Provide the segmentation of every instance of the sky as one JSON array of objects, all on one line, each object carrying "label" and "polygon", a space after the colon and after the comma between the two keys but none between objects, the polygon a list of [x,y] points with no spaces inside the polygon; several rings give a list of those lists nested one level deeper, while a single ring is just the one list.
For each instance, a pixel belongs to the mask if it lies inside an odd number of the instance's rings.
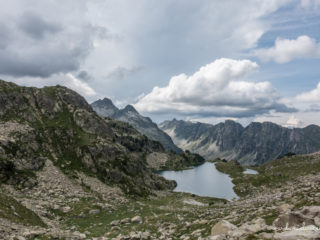
[{"label": "sky", "polygon": [[131,103],[141,114],[150,117],[156,122],[174,118],[215,124],[226,119],[232,119],[246,125],[253,121],[269,121],[289,127],[302,127],[312,124],[320,124],[320,0],[164,0],[160,1],[152,0],[66,0],[62,2],[57,0],[12,0],[3,2],[0,11],[0,78],[20,85],[41,87],[55,85],[64,85],[76,91],[85,97],[89,103],[108,96],[119,108]]}]

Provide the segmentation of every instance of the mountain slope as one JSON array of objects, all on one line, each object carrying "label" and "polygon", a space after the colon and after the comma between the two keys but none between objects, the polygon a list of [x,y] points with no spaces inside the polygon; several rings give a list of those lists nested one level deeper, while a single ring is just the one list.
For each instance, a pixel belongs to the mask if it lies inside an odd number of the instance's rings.
[{"label": "mountain slope", "polygon": [[0,80],[0,177],[0,181],[22,187],[31,187],[37,184],[35,172],[43,168],[46,161],[51,161],[65,174],[73,178],[80,172],[99,178],[104,183],[121,187],[123,191],[130,194],[143,195],[148,194],[154,190],[170,188],[174,187],[174,183],[168,181],[151,172],[146,162],[147,155],[153,152],[164,152],[163,147],[157,142],[153,141],[142,135],[128,124],[113,120],[106,120],[97,115],[83,97],[71,90],[61,86],[41,88],[43,89],[23,87]]},{"label": "mountain slope", "polygon": [[104,100],[98,100],[91,104],[92,108],[101,116],[106,117],[110,117],[114,119],[129,123],[131,125],[141,133],[145,135],[149,138],[156,141],[160,142],[166,150],[171,150],[177,153],[181,153],[183,151],[177,147],[173,142],[171,138],[164,132],[160,129],[158,127],[150,118],[140,115],[132,105],[128,105],[123,109],[120,110],[114,106],[111,100],[107,98],[102,99]]},{"label": "mountain slope", "polygon": [[245,165],[254,165],[263,163],[284,155],[290,152],[298,154],[303,154],[315,152],[320,150],[320,126],[313,125],[300,129],[289,129],[270,122],[258,123],[254,122],[250,124],[245,128],[238,123],[230,120],[214,125],[202,123],[195,123],[175,120],[162,122],[159,127],[169,135],[170,135],[176,145],[185,150],[188,149],[193,152],[198,153],[208,159],[215,158],[224,158],[228,160],[236,160]]}]

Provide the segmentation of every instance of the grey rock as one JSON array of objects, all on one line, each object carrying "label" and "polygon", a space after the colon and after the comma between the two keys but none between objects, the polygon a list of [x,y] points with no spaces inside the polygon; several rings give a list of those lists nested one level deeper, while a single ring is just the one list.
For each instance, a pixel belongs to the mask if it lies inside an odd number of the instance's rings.
[{"label": "grey rock", "polygon": [[227,234],[232,231],[234,231],[237,227],[229,222],[225,220],[222,220],[220,221],[212,227],[211,231],[211,235],[214,236],[218,235]]},{"label": "grey rock", "polygon": [[207,159],[222,158],[229,160],[236,160],[244,165],[257,165],[283,156],[289,153],[304,154],[316,152],[320,150],[320,127],[315,125],[311,125],[304,128],[299,128],[289,129],[270,122],[259,123],[253,122],[245,128],[240,124],[230,120],[214,125],[203,123],[196,123],[179,120],[175,120],[162,122],[159,127],[169,135],[177,146],[184,150],[189,150],[203,156]]},{"label": "grey rock", "polygon": [[143,221],[141,216],[136,216],[132,218],[131,217],[131,222],[134,223],[139,223],[139,224],[143,222],[141,221]]},{"label": "grey rock", "polygon": [[132,105],[128,105],[123,109],[119,110],[118,108],[114,106],[111,100],[107,98],[103,98],[105,99],[95,101],[91,105],[96,112],[101,116],[108,117],[128,123],[131,125],[141,133],[145,135],[152,140],[159,141],[163,146],[167,150],[171,150],[177,153],[181,153],[183,151],[177,147],[173,142],[169,135],[168,135],[160,129],[158,127],[150,118],[140,115]]},{"label": "grey rock", "polygon": [[89,211],[89,214],[92,215],[96,215],[100,213],[100,210],[98,209],[93,209]]}]

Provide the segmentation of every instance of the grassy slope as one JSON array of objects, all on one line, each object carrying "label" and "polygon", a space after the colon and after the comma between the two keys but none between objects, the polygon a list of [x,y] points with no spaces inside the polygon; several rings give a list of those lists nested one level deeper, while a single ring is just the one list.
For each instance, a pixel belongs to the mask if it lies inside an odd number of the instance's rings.
[{"label": "grassy slope", "polygon": [[40,218],[35,213],[23,206],[17,201],[11,197],[8,196],[2,193],[0,193],[0,216],[1,218],[5,218],[13,222],[20,224],[26,225],[37,226],[46,227],[46,226]]},{"label": "grassy slope", "polygon": [[[195,224],[190,227],[186,228],[186,222],[191,222],[199,219],[199,213],[196,209],[198,208],[197,206],[191,207],[183,203],[183,199],[192,199],[210,205],[210,209],[215,208],[215,205],[224,204],[227,200],[207,197],[200,197],[192,195],[188,193],[171,193],[169,195],[144,199],[132,200],[127,204],[119,208],[114,212],[110,213],[105,212],[97,206],[96,207],[93,199],[83,199],[71,206],[72,211],[65,213],[58,211],[53,211],[57,216],[61,216],[64,220],[63,225],[67,228],[75,225],[80,232],[88,231],[90,232],[89,236],[92,237],[102,236],[106,231],[106,227],[109,232],[112,227],[110,224],[113,220],[119,220],[136,216],[141,216],[143,220],[142,224],[131,223],[119,225],[121,229],[119,230],[114,230],[110,237],[115,237],[120,233],[124,235],[129,233],[134,229],[137,231],[149,231],[152,233],[157,233],[159,229],[159,224],[172,224],[176,225],[177,233],[177,237],[181,235],[181,233],[191,233],[195,230],[205,227],[205,233],[208,235],[211,229],[211,225]],[[89,209],[100,209],[100,213],[96,215],[89,215]],[[181,217],[183,217],[184,221],[181,221]],[[199,207],[203,209],[207,207]],[[192,209],[196,211],[189,211]]]},{"label": "grassy slope", "polygon": [[241,166],[239,166],[233,162],[223,163],[225,162],[217,162],[216,166],[218,170],[225,173],[230,175],[233,179],[233,183],[235,184],[234,191],[240,196],[246,196],[259,189],[262,189],[262,187],[274,188],[281,187],[281,185],[287,182],[295,179],[300,176],[302,176],[320,171],[320,159],[319,155],[296,155],[294,156],[287,156],[261,165],[257,167],[252,168],[259,172],[257,175],[245,174],[242,173],[243,170]]}]

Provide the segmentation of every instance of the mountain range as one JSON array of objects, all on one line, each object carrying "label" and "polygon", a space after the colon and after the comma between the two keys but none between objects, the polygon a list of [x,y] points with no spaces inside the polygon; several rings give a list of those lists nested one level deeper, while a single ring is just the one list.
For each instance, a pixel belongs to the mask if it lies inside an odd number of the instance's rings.
[{"label": "mountain range", "polygon": [[170,137],[165,132],[158,128],[157,124],[153,122],[150,118],[142,116],[137,111],[132,105],[127,105],[124,109],[119,109],[114,105],[110,99],[104,98],[105,99],[95,101],[91,105],[94,110],[102,117],[109,117],[121,121],[126,122],[133,126],[137,130],[141,133],[145,135],[150,139],[160,142],[166,150],[170,150],[176,153],[180,153],[183,151],[175,145]]},{"label": "mountain range", "polygon": [[312,153],[320,150],[320,127],[316,125],[311,125],[304,128],[296,128],[292,129],[286,128],[271,122],[262,122],[264,123],[253,122],[246,127],[234,121],[230,120],[214,125],[204,123],[179,120],[174,119],[171,121],[165,121],[159,125],[159,128],[166,132],[172,139],[177,146],[184,150],[188,149],[192,152],[198,153],[207,159],[219,158],[223,158],[227,160],[236,160],[243,165],[258,165],[285,155],[289,153],[300,154]]}]

